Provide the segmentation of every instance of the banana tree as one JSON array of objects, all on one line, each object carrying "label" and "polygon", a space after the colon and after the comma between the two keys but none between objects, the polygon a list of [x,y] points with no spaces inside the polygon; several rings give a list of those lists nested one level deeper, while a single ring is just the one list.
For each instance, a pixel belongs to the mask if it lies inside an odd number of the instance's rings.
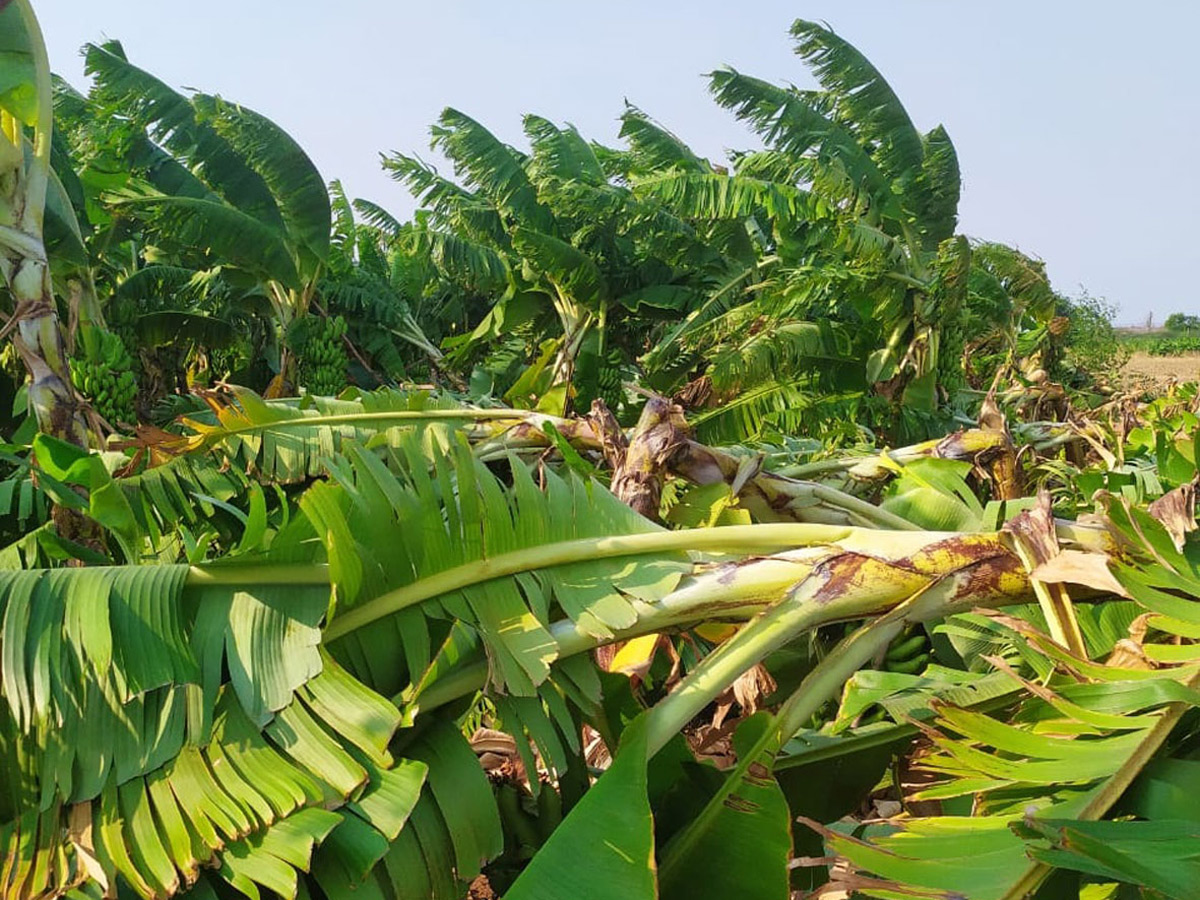
[{"label": "banana tree", "polygon": [[[886,80],[859,51],[825,27],[800,20],[792,27],[797,51],[821,83],[818,91],[776,85],[726,67],[708,76],[716,101],[748,124],[766,144],[766,150],[736,154],[731,176],[682,170],[640,177],[634,188],[664,200],[684,216],[728,216],[744,222],[757,237],[761,257],[753,278],[716,291],[701,313],[673,329],[655,355],[689,342],[707,357],[726,349],[732,362],[754,350],[777,357],[788,353],[787,342],[775,337],[781,326],[831,320],[851,325],[854,351],[835,354],[848,363],[857,355],[867,383],[911,407],[932,411],[936,406],[938,377],[951,375],[958,363],[965,275],[970,263],[970,245],[954,235],[960,178],[954,146],[941,126],[921,135]],[[768,384],[764,371],[749,367],[738,385]],[[773,387],[782,396],[788,386],[786,379]]]},{"label": "banana tree", "polygon": [[[327,311],[345,314],[352,324],[356,344],[377,364],[376,380],[402,381],[407,372],[405,358],[414,349],[420,356],[419,366],[428,366],[435,372],[443,366],[444,355],[435,340],[453,329],[432,300],[429,273],[421,264],[420,253],[429,251],[421,245],[422,233],[411,225],[402,224],[373,204],[360,200],[351,202],[336,180],[329,185],[334,221],[328,269],[317,290]],[[434,330],[432,339],[425,329]]]},{"label": "banana tree", "polygon": [[[288,897],[366,889],[416,897],[455,895],[505,848],[505,829],[542,829],[548,837],[512,887],[513,897],[561,895],[565,879],[591,885],[596,896],[728,896],[732,879],[748,897],[785,895],[793,843],[789,809],[811,814],[787,773],[816,760],[791,740],[860,667],[878,657],[906,629],[959,612],[1037,602],[1047,585],[1084,578],[1093,594],[1129,593],[1164,616],[1191,615],[1155,587],[1186,576],[1182,554],[1160,541],[1164,528],[1139,511],[1112,513],[1126,535],[1145,534],[1172,571],[1155,568],[1139,549],[1114,580],[1100,577],[1114,544],[1104,528],[1054,523],[1044,510],[1001,533],[894,532],[834,525],[780,524],[664,531],[573,473],[533,472],[511,457],[502,482],[455,435],[454,423],[504,423],[515,411],[432,407],[333,414],[307,410],[224,423],[223,433],[198,431],[199,446],[237,439],[254,454],[308,425],[341,434],[340,455],[326,450],[296,515],[266,532],[252,510],[242,555],[196,567],[161,564],[12,574],[3,584],[0,746],[6,757],[0,815],[6,892],[33,897],[126,888],[146,898],[233,888],[254,898],[263,887]],[[818,663],[772,714],[747,720],[738,731],[739,765],[726,774],[689,775],[678,733],[743,672],[822,625],[865,619],[871,623]],[[1083,740],[1061,748],[1064,762],[1047,768],[1046,785],[1095,785],[1111,798],[1192,698],[1178,684],[1193,670],[1169,667],[1146,675],[1119,715],[1087,713],[1085,692],[1063,686],[1071,714],[1103,732],[1093,753]],[[678,687],[632,721],[600,703],[616,701],[614,684],[599,681],[588,651],[614,641],[729,620],[748,624],[692,666]],[[457,722],[481,692],[516,739],[541,814],[511,809],[486,779]],[[892,844],[874,856],[827,834],[834,850],[899,884],[938,887],[889,863]],[[590,789],[578,734],[583,721],[607,736],[617,759]],[[1045,840],[1109,809],[1099,801],[1086,809],[1059,804],[1029,823]],[[88,468],[78,451],[44,442],[42,468],[60,478]],[[974,740],[998,740],[995,727],[934,705],[940,720]],[[672,809],[660,778],[686,786],[708,785],[690,816]],[[1031,634],[1038,654],[1084,674],[1104,669]],[[1020,839],[1003,847],[1011,884],[1029,883]],[[1024,536],[1035,533],[1055,549],[1031,578]],[[965,754],[978,768],[1003,766],[945,741],[945,769]],[[556,829],[551,808],[564,800],[574,808]],[[740,833],[747,858],[729,851]],[[814,820],[827,829],[841,812]],[[1031,731],[1023,746],[1047,741]]]},{"label": "banana tree", "polygon": [[[115,193],[143,193],[155,190],[149,179],[178,183],[191,176],[165,151],[154,144],[139,125],[100,110],[95,102],[58,78],[55,82],[56,134],[62,136],[61,152],[55,157],[56,171],[69,174],[74,189],[71,193],[77,216],[86,223],[87,279],[103,306],[99,324],[119,336],[138,379],[136,419],[149,422],[155,406],[169,393],[187,390],[189,376],[203,381],[215,368],[218,376],[236,374],[237,381],[265,386],[270,376],[264,358],[266,345],[274,343],[271,306],[259,283],[233,268],[226,272],[218,260],[203,260],[187,250],[172,253],[145,223],[108,203]],[[76,340],[76,347],[89,344],[89,322],[81,317],[82,342]],[[259,370],[247,371],[246,361],[257,361]],[[111,337],[102,336],[100,343],[111,344]],[[119,420],[136,421],[131,413]],[[85,355],[84,368],[93,361]]]},{"label": "banana tree", "polygon": [[[749,616],[811,579],[814,588],[858,559],[864,534],[827,526],[757,526],[732,532],[662,532],[602,491],[548,473],[543,489],[520,467],[510,489],[459,449],[425,451],[412,433],[397,449],[409,462],[390,474],[376,452],[350,446],[340,466],[346,485],[318,481],[300,500],[301,515],[275,535],[266,556],[199,568],[163,565],[23,574],[8,579],[4,596],[4,770],[5,887],[25,896],[56,896],[84,883],[111,890],[119,881],[146,898],[211,887],[212,878],[254,895],[256,884],[293,897],[309,876],[329,894],[368,879],[468,880],[500,850],[497,813],[481,771],[445,705],[491,681],[511,729],[535,736],[556,777],[579,765],[574,722],[599,700],[585,652],[598,644],[707,618]],[[1001,544],[954,536],[920,535],[874,548],[875,586],[866,594],[850,591],[782,605],[766,618],[790,623],[766,640],[730,642],[722,659],[727,675],[696,669],[702,689],[676,696],[653,721],[648,744],[657,749],[704,705],[722,680],[797,629],[886,608],[943,573],[907,574],[904,559],[935,546],[951,583],[971,586],[970,603],[1025,599],[1018,561]],[[81,459],[46,444],[45,470],[65,476]],[[66,666],[53,668],[31,648],[44,632],[61,648]],[[736,577],[710,563],[740,552],[758,553]],[[68,612],[68,595],[90,610],[83,620]],[[374,523],[370,537],[352,525],[365,515]],[[771,550],[812,545],[774,559]],[[151,604],[157,611],[152,624],[138,612]],[[449,477],[458,490],[447,494],[437,484]]]},{"label": "banana tree", "polygon": [[100,118],[111,117],[118,127],[134,131],[125,140],[126,163],[144,180],[108,200],[117,214],[133,216],[144,222],[150,240],[166,249],[179,262],[198,270],[222,266],[228,278],[239,272],[259,285],[274,310],[279,369],[274,392],[294,384],[296,362],[285,340],[289,327],[307,314],[329,251],[331,221],[330,202],[324,181],[307,155],[288,134],[262,115],[218,97],[202,94],[185,96],[129,62],[118,42],[85,47],[86,71],[95,79],[89,98]]},{"label": "banana tree", "polygon": [[456,184],[415,158],[396,153],[384,162],[395,178],[407,182],[428,210],[433,225],[424,235],[438,264],[464,279],[493,286],[493,307],[471,335],[475,343],[509,333],[515,327],[533,322],[541,334],[547,333],[543,313],[552,313],[557,326],[549,330],[553,344],[514,389],[524,403],[526,389],[537,383],[535,394],[574,381],[583,404],[597,393],[597,369],[613,368],[613,358],[631,362],[621,345],[642,343],[644,330],[699,300],[705,280],[727,266],[727,248],[651,201],[638,199],[621,180],[614,152],[590,144],[572,127],[562,128],[539,116],[526,116],[524,125],[532,150],[527,155],[505,145],[478,122],[455,110],[446,110],[434,132],[434,145],[449,157],[466,186]]},{"label": "banana tree", "polygon": [[969,276],[971,349],[980,364],[973,365],[974,360],[964,360],[964,368],[970,373],[972,369],[1011,369],[1038,383],[1047,380],[1044,374],[1054,367],[1055,346],[1063,334],[1066,323],[1055,319],[1064,300],[1051,286],[1044,263],[1010,247],[994,243],[979,243],[972,250],[975,261]]}]

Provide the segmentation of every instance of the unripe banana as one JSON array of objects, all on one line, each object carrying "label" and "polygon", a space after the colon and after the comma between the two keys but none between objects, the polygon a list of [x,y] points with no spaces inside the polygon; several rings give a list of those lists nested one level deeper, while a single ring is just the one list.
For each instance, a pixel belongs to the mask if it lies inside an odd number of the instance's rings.
[{"label": "unripe banana", "polygon": [[923,653],[911,659],[889,664],[888,670],[900,674],[915,674],[923,670],[930,660],[930,653]]},{"label": "unripe banana", "polygon": [[927,643],[926,637],[922,633],[917,633],[889,647],[885,655],[885,660],[889,662],[906,660],[914,654],[925,647]]}]

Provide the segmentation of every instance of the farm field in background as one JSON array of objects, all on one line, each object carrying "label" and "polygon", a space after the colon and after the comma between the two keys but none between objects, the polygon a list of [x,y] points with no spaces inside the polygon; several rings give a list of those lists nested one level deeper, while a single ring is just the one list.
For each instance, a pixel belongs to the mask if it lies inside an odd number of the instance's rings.
[{"label": "farm field in background", "polygon": [[1200,351],[1184,355],[1172,356],[1152,355],[1143,351],[1138,351],[1131,354],[1121,373],[1127,377],[1144,377],[1153,379],[1160,383],[1173,379],[1177,381],[1195,381],[1200,379]]}]

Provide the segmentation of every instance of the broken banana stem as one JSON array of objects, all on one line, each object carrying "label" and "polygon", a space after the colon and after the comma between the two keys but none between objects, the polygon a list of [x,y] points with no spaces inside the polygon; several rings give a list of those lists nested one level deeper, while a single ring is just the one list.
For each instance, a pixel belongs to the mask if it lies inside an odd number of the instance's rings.
[{"label": "broken banana stem", "polygon": [[686,424],[681,407],[657,396],[647,401],[637,424],[630,435],[628,447],[613,470],[610,487],[613,494],[641,515],[653,521],[658,521],[663,486],[667,473],[667,467],[680,445],[682,436],[686,434]]},{"label": "broken banana stem", "polygon": [[875,505],[825,484],[794,479],[772,472],[751,468],[748,472],[746,459],[685,439],[670,460],[671,470],[679,476],[698,485],[722,482],[730,484],[740,503],[759,522],[809,522],[858,526],[899,530],[918,530],[918,526]]},{"label": "broken banana stem", "polygon": [[[750,621],[743,629],[711,654],[664,702],[666,712],[656,712],[652,743],[675,732],[735,679],[775,649],[822,625],[885,615],[913,597],[937,588],[914,614],[904,617],[902,624],[979,607],[996,607],[1033,601],[1029,580],[1019,559],[998,533],[934,535],[923,533],[849,530],[843,537],[806,548],[736,560],[701,559],[677,588],[661,600],[645,606],[636,625],[600,640],[567,619],[553,623],[550,628],[560,658],[587,652],[602,644],[656,632],[685,628],[707,621]],[[487,676],[487,663],[482,654],[408,699],[424,711],[481,688]]]},{"label": "broken banana stem", "polygon": [[[898,553],[884,541],[871,553],[844,547],[813,566],[812,570],[773,604],[703,660],[652,713],[648,736],[652,753],[696,715],[729,683],[773,652],[816,627],[834,622],[879,617],[895,621],[895,634],[906,625],[950,614],[961,609],[1027,602],[1033,595],[1020,560],[994,535],[963,535],[927,543],[911,553]],[[853,667],[864,665],[876,648]],[[895,636],[890,631],[880,647]],[[815,700],[818,706],[828,697],[823,695]]]},{"label": "broken banana stem", "polygon": [[[829,485],[790,478],[761,468],[761,464],[690,440],[683,418],[663,410],[657,410],[634,431],[624,466],[614,473],[613,491],[646,515],[656,485],[660,496],[662,476],[669,473],[698,485],[730,483],[742,506],[759,522],[799,522],[906,530],[918,528],[909,521]],[[468,432],[479,458],[487,460],[525,449],[545,450],[553,445],[543,429],[548,421],[577,451],[605,453],[605,442],[589,418],[566,420],[534,413],[519,418],[474,422]]]}]

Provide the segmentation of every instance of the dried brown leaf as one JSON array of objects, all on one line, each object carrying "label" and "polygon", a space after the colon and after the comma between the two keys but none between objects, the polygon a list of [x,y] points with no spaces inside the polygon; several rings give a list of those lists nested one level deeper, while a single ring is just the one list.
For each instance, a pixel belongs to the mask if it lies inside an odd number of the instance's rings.
[{"label": "dried brown leaf", "polygon": [[775,681],[765,667],[760,663],[745,672],[734,681],[732,688],[734,697],[742,709],[744,716],[751,716],[760,708],[762,700],[772,694],[777,688]]},{"label": "dried brown leaf", "polygon": [[1061,550],[1058,555],[1049,560],[1038,565],[1030,576],[1045,583],[1065,583],[1082,585],[1130,599],[1130,596],[1123,586],[1116,580],[1108,567],[1108,559],[1106,555],[1076,550]]},{"label": "dried brown leaf", "polygon": [[1187,534],[1197,529],[1196,514],[1196,481],[1178,487],[1151,503],[1147,508],[1148,512],[1162,524],[1171,536],[1177,550],[1182,551]]},{"label": "dried brown leaf", "polygon": [[1105,663],[1106,667],[1122,669],[1141,670],[1152,670],[1158,668],[1158,664],[1147,656],[1141,644],[1133,639],[1125,638],[1117,642]]}]

